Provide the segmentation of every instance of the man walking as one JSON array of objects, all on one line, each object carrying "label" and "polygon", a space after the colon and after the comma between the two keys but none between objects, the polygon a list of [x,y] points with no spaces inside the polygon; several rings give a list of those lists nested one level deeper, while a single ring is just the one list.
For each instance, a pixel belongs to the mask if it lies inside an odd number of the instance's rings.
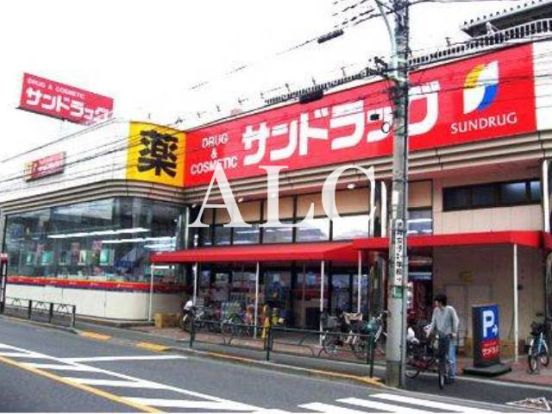
[{"label": "man walking", "polygon": [[447,340],[448,344],[448,359],[449,363],[448,382],[450,383],[454,382],[456,371],[456,354],[455,343],[454,341],[458,333],[459,319],[455,310],[452,306],[447,305],[447,296],[443,294],[439,294],[435,296],[434,301],[435,306],[433,312],[431,323],[428,329],[428,335],[432,333],[437,333],[439,337]]}]

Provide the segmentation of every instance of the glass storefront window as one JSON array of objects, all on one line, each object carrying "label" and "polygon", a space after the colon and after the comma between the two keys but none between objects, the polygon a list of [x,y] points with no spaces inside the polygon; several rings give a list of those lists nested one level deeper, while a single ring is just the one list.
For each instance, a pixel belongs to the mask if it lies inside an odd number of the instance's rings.
[{"label": "glass storefront window", "polygon": [[409,217],[408,220],[408,234],[432,234],[433,230],[432,226],[433,222],[432,217],[432,209],[413,209],[408,212]]},{"label": "glass storefront window", "polygon": [[331,284],[332,290],[331,301],[331,305],[330,314],[338,314],[341,312],[350,312],[351,310],[350,294],[351,286],[351,278],[350,274],[346,273],[334,273],[331,277]]},{"label": "glass storefront window", "polygon": [[287,321],[289,321],[291,305],[290,299],[291,285],[291,271],[287,270],[272,270],[270,271],[265,271],[264,274],[265,304],[269,306],[279,317]]},{"label": "glass storefront window", "polygon": [[[289,227],[274,227],[272,228],[263,228],[263,243],[291,243],[293,240],[293,228]],[[282,219],[282,223],[292,223],[289,221],[283,221]]]},{"label": "glass storefront window", "polygon": [[540,181],[536,180],[529,183],[530,187],[530,195],[531,201],[538,202],[542,201],[541,200],[541,188]]},{"label": "glass storefront window", "polygon": [[254,223],[251,227],[238,227],[234,228],[233,244],[239,245],[242,244],[258,244],[260,240],[260,229],[258,223]]},{"label": "glass storefront window", "polygon": [[501,185],[500,188],[501,203],[506,204],[511,204],[522,203],[526,201],[526,186],[525,182],[517,182],[515,183],[506,183]]},{"label": "glass storefront window", "polygon": [[322,241],[329,241],[329,230],[330,220],[325,217],[323,218],[315,218],[304,222],[301,226],[297,228],[297,242]]},{"label": "glass storefront window", "polygon": [[50,209],[8,216],[7,221],[6,246],[10,257],[9,274],[13,275],[95,280],[144,281],[149,280],[149,256],[152,251],[174,250],[176,246],[176,221],[180,213],[180,208],[166,203],[137,198],[121,197],[54,207]]},{"label": "glass storefront window", "polygon": [[333,240],[350,240],[356,238],[362,238],[369,237],[368,227],[369,225],[369,215],[364,214],[358,215],[346,216],[332,220],[333,226],[333,232],[332,234]]},{"label": "glass storefront window", "polygon": [[218,225],[214,227],[214,244],[217,246],[226,245],[230,245],[231,243],[232,229],[231,227],[225,227],[222,225]]}]

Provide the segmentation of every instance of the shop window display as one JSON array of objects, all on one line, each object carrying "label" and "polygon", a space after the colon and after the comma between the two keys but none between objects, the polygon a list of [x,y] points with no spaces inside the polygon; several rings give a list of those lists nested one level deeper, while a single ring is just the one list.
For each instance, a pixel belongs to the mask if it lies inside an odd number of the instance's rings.
[{"label": "shop window display", "polygon": [[89,280],[142,281],[149,281],[149,256],[152,251],[171,250],[176,249],[175,224],[181,209],[170,204],[137,198],[121,197],[55,207],[49,209],[8,216],[6,224],[6,249],[10,258],[9,275]]}]

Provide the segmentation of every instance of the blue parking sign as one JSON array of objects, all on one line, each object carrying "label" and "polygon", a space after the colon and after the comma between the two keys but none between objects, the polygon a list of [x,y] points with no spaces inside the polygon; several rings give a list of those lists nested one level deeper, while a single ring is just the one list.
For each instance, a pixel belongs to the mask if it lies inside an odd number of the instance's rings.
[{"label": "blue parking sign", "polygon": [[499,314],[497,305],[489,305],[480,308],[481,319],[482,339],[486,340],[491,339],[496,339],[500,336],[498,335],[499,329]]},{"label": "blue parking sign", "polygon": [[479,367],[500,363],[500,347],[499,324],[499,309],[497,304],[490,304],[486,305],[476,305],[472,306],[473,339],[474,343],[474,366]]}]

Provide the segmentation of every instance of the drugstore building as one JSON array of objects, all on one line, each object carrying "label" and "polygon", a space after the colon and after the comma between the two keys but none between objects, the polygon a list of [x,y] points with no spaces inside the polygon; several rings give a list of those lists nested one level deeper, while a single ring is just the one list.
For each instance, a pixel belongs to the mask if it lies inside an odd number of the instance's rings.
[{"label": "drugstore building", "polygon": [[[184,293],[221,309],[231,303],[260,308],[264,303],[276,308],[289,326],[318,327],[320,310],[377,313],[385,306],[389,206],[391,196],[392,114],[387,81],[369,80],[332,93],[233,118],[184,133],[153,125],[112,121],[3,162],[4,177],[0,199],[4,230],[4,249],[10,257],[8,295],[77,304],[79,314],[111,319],[144,320],[157,311],[176,311]],[[550,267],[549,157],[552,140],[552,104],[549,91],[551,41],[524,41],[532,33],[550,34],[552,21],[544,19],[478,38],[470,43],[410,61],[420,68],[412,73],[409,130],[409,314],[415,319],[429,318],[433,293],[445,292],[460,315],[464,337],[471,337],[471,304],[496,302],[500,308],[500,336],[515,346],[522,346],[532,320],[551,316],[552,302]],[[229,214],[225,208],[201,208],[216,165],[222,166],[247,227],[229,228]],[[279,217],[283,224],[303,223],[298,227],[264,228],[271,196],[267,197],[266,166],[279,166]],[[330,221],[322,204],[321,189],[329,174],[346,164],[336,191],[336,207],[340,217]],[[356,167],[374,168],[376,182],[374,187]],[[64,168],[47,167],[47,157],[63,158]],[[216,184],[209,201],[221,203]],[[190,227],[199,215],[204,227]],[[36,166],[24,175],[18,174],[28,164]],[[505,41],[518,37],[515,45]]]}]

